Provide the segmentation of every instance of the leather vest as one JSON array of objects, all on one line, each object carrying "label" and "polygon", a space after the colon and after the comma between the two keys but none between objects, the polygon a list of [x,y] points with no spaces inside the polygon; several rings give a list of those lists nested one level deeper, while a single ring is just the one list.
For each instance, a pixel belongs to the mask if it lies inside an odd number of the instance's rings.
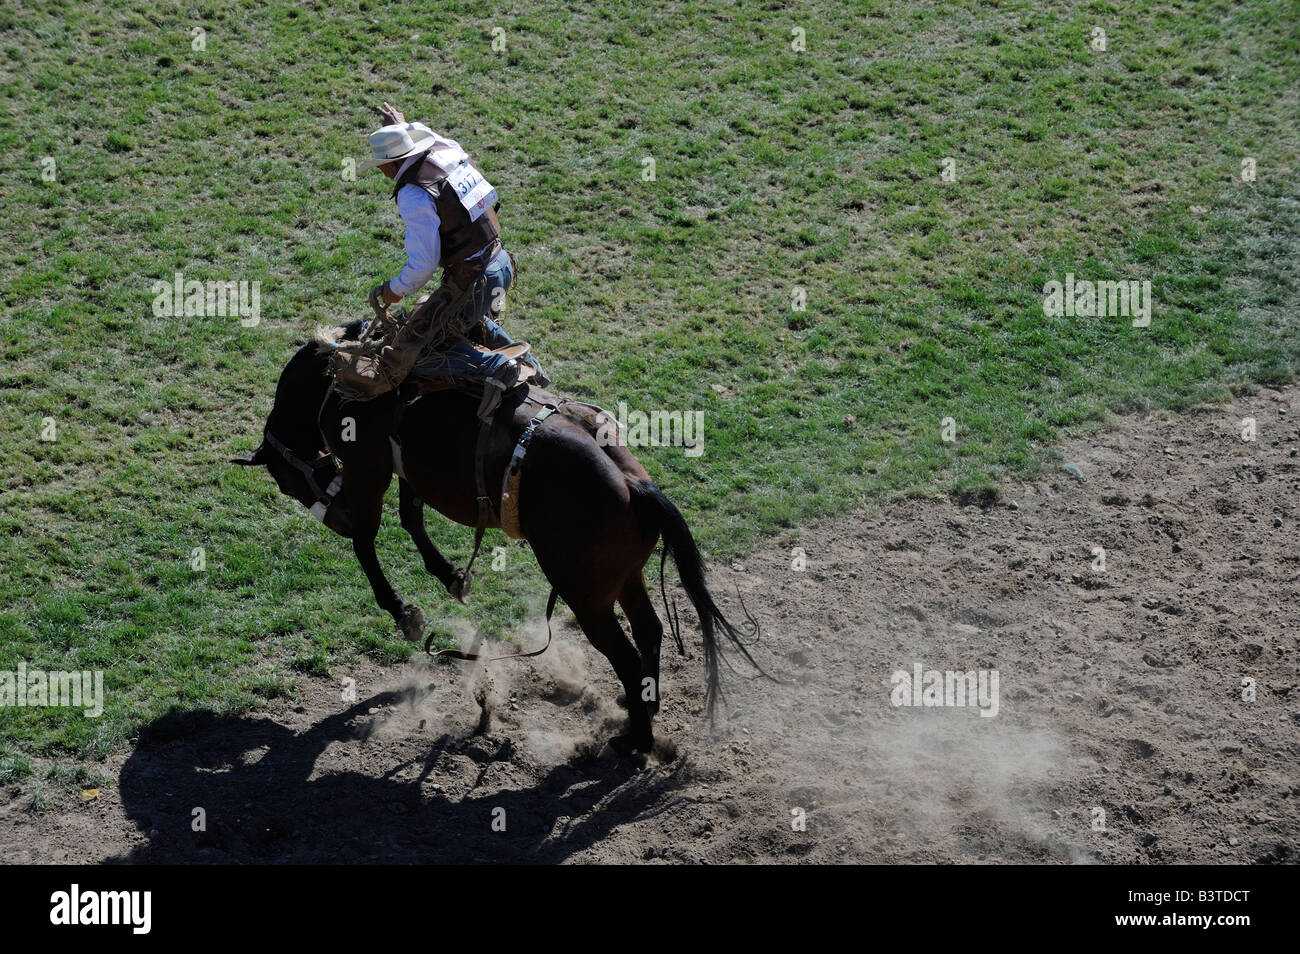
[{"label": "leather vest", "polygon": [[459,263],[490,245],[500,234],[500,226],[494,208],[485,209],[478,219],[473,221],[441,169],[426,156],[422,162],[414,163],[397,180],[392,194],[395,202],[400,190],[410,183],[422,189],[432,197],[440,222],[441,266],[445,268]]}]

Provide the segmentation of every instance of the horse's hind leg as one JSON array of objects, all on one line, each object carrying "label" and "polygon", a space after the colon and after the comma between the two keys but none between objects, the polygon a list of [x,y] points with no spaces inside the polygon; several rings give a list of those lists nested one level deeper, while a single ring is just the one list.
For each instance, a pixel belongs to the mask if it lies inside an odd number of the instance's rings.
[{"label": "horse's hind leg", "polygon": [[628,705],[629,733],[610,740],[611,746],[624,755],[634,749],[648,753],[654,745],[651,724],[651,712],[643,700],[642,665],[637,651],[627,637],[611,606],[603,609],[575,610],[575,616],[593,646],[608,658],[623,686]]},{"label": "horse's hind leg", "polygon": [[642,692],[642,696],[650,693],[650,698],[646,700],[649,712],[652,716],[658,713],[660,702],[660,654],[663,631],[663,626],[654,608],[646,587],[643,571],[638,571],[624,586],[620,593],[619,602],[630,623],[633,638],[641,659],[643,678],[651,680],[650,685]]},{"label": "horse's hind leg", "polygon": [[462,572],[457,570],[441,553],[427,535],[424,519],[424,505],[405,478],[399,478],[399,513],[401,525],[412,539],[423,560],[426,570],[437,578],[452,596],[462,600],[468,595]]}]

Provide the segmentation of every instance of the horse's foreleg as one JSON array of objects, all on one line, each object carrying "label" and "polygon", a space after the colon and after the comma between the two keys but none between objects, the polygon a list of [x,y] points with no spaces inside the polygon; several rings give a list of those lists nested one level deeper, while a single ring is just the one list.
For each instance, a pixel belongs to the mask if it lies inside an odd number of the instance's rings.
[{"label": "horse's foreleg", "polygon": [[441,553],[427,535],[424,519],[424,505],[405,478],[399,478],[399,512],[401,524],[415,544],[424,562],[426,570],[440,581],[451,595],[462,600],[467,596],[467,589],[463,584],[463,575]]},{"label": "horse's foreleg", "polygon": [[352,539],[354,552],[371,585],[376,600],[380,607],[391,614],[406,639],[416,641],[423,639],[425,624],[424,616],[417,606],[406,603],[388,581],[378,561],[375,544],[382,515],[383,487],[376,493],[367,494],[359,501],[357,492],[350,492],[345,478],[344,492],[348,495],[354,530]]}]

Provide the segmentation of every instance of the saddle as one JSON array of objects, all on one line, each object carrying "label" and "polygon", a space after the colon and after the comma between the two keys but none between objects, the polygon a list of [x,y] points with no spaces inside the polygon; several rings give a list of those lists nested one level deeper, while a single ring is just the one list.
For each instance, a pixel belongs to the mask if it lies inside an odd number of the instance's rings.
[{"label": "saddle", "polygon": [[[517,342],[495,349],[461,340],[479,353],[501,355],[513,362],[518,373],[508,388],[498,388],[482,377],[448,374],[445,356],[428,351],[410,367],[397,389],[397,399],[389,436],[395,473],[405,478],[399,434],[404,408],[429,393],[451,389],[482,395],[478,411],[479,427],[474,460],[477,514],[473,551],[463,572],[462,601],[469,593],[472,567],[480,550],[485,528],[494,523],[516,540],[524,537],[519,521],[518,500],[524,455],[536,430],[557,411],[594,433],[613,419],[597,406],[565,400],[528,383],[537,374],[534,366],[521,360],[532,350],[529,342]],[[506,394],[521,395],[519,401],[508,404],[512,411],[524,402],[538,408],[517,440],[495,501],[489,494],[485,472],[488,441],[497,423],[497,413]],[[376,321],[362,332],[361,341],[369,340],[377,329],[390,330],[391,323],[384,308],[375,301]],[[317,340],[323,349],[336,348],[341,336],[338,329],[317,329]]]}]

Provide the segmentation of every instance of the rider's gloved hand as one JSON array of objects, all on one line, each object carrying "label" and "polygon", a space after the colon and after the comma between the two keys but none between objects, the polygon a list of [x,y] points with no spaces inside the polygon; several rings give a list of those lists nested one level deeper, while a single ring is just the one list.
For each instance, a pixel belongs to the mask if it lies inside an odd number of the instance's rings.
[{"label": "rider's gloved hand", "polygon": [[381,107],[372,107],[384,120],[386,125],[404,124],[406,122],[404,114],[391,105],[384,101]]},{"label": "rider's gloved hand", "polygon": [[386,281],[374,287],[369,294],[369,302],[376,311],[401,301],[402,296],[392,292],[389,283]]}]

